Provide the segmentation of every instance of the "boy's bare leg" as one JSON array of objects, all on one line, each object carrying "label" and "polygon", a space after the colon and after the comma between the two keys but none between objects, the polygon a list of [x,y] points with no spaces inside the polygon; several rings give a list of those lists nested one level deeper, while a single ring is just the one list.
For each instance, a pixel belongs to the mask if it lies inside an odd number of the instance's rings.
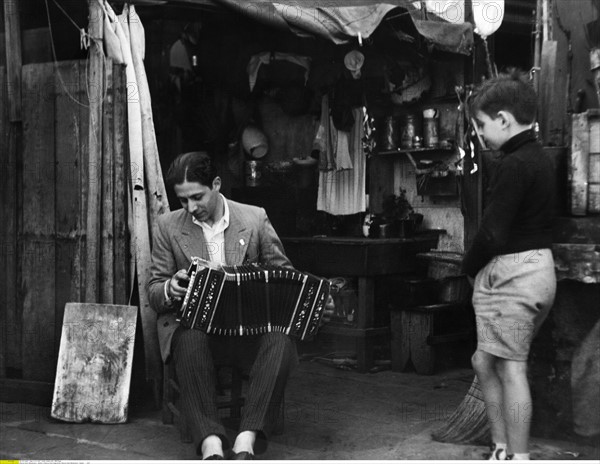
[{"label": "boy's bare leg", "polygon": [[496,364],[500,359],[493,355],[484,351],[477,350],[472,357],[472,364],[479,380],[486,407],[486,411],[491,430],[491,434],[493,443],[507,443],[506,429],[503,418],[503,393],[502,384],[496,368]]},{"label": "boy's bare leg", "polygon": [[502,384],[504,395],[502,412],[506,429],[508,448],[508,454],[519,453],[529,453],[528,446],[531,420],[532,416],[532,400],[527,375],[527,362],[502,359],[498,359],[498,371]]}]

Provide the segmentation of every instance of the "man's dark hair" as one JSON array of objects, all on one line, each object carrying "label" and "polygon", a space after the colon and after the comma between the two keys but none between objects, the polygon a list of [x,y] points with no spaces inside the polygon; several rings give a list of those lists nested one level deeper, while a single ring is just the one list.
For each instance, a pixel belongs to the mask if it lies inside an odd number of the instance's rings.
[{"label": "man's dark hair", "polygon": [[212,189],[212,185],[213,181],[218,174],[210,156],[205,152],[197,151],[195,152],[190,152],[178,155],[176,159],[171,164],[167,173],[166,182],[170,187],[185,182],[197,182]]},{"label": "man's dark hair", "polygon": [[483,82],[475,91],[471,97],[470,106],[471,114],[475,115],[476,111],[481,111],[493,119],[497,118],[497,113],[504,110],[510,112],[515,118],[518,123],[524,125],[534,123],[537,111],[537,97],[535,91],[520,71],[513,69],[505,74],[501,74],[496,77]]}]

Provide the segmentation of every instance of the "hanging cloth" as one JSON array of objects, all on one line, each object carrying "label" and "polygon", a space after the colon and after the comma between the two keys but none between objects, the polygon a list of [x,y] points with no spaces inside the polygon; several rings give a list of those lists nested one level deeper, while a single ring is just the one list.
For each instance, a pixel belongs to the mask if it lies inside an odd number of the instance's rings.
[{"label": "hanging cloth", "polygon": [[337,143],[335,155],[336,159],[336,170],[339,171],[344,170],[353,169],[353,164],[352,157],[350,153],[350,137],[354,130],[354,125],[351,132],[339,131],[334,128],[332,123],[330,126],[332,130],[337,132]]},{"label": "hanging cloth", "polygon": [[258,72],[262,64],[267,65],[276,60],[284,60],[302,67],[305,69],[304,76],[305,85],[310,71],[310,58],[287,53],[277,52],[270,52],[266,51],[252,56],[248,63],[247,70],[249,77],[249,85],[251,92],[256,84]]},{"label": "hanging cloth", "polygon": [[322,98],[321,105],[321,113],[320,122],[313,142],[312,151],[319,151],[319,171],[328,171],[336,169],[335,158],[335,152],[337,144],[337,137],[333,138],[330,126],[332,125],[329,115],[329,97],[326,93]]},{"label": "hanging cloth", "polygon": [[321,114],[321,118],[313,143],[313,151],[319,151],[319,170],[321,171],[353,169],[353,162],[350,154],[349,139],[351,133],[337,130],[334,125],[330,115],[329,98],[328,94],[322,97]]},{"label": "hanging cloth", "polygon": [[348,137],[349,157],[354,169],[329,171],[320,171],[319,176],[319,183],[317,203],[317,209],[335,215],[348,215],[366,211],[366,196],[365,192],[366,178],[366,158],[362,141],[364,133],[363,118],[363,108],[354,108],[353,113],[355,123]]}]

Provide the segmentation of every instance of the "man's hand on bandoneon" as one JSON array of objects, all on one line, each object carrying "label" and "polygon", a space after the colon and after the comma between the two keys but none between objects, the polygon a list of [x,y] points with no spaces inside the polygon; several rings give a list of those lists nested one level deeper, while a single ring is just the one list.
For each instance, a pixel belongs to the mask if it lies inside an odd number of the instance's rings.
[{"label": "man's hand on bandoneon", "polygon": [[177,273],[173,275],[169,282],[168,289],[169,296],[175,300],[181,300],[185,295],[187,291],[187,286],[189,283],[189,277],[186,269],[180,269]]}]

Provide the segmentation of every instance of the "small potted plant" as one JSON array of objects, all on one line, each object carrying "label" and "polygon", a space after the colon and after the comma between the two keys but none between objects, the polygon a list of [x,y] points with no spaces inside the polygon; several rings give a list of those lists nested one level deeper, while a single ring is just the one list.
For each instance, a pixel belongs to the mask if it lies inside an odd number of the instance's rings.
[{"label": "small potted plant", "polygon": [[399,195],[394,194],[388,195],[384,198],[382,204],[383,212],[382,223],[389,224],[390,232],[389,236],[407,237],[413,234],[418,221],[418,215],[422,220],[422,215],[415,214],[412,206],[406,197],[406,189],[401,189]]}]

